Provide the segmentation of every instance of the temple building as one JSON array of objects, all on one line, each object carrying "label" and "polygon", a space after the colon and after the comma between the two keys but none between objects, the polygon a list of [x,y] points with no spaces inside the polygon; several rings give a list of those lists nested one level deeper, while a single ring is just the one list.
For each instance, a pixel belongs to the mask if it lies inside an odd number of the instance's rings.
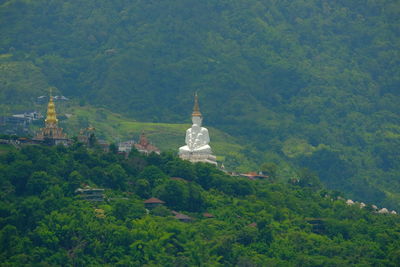
[{"label": "temple building", "polygon": [[118,151],[122,153],[130,153],[133,147],[139,152],[147,155],[154,152],[154,153],[159,154],[160,154],[160,149],[150,143],[147,137],[143,131],[141,135],[140,134],[139,142],[137,143],[133,140],[126,141],[124,142],[120,142],[118,145]]},{"label": "temple building", "polygon": [[86,128],[80,130],[79,134],[77,137],[78,142],[82,143],[90,147],[93,147],[96,143],[97,142],[95,133],[96,129],[94,127],[90,126]]},{"label": "temple building", "polygon": [[150,143],[147,138],[144,132],[143,131],[137,144],[134,144],[135,147],[140,153],[149,154],[153,152],[157,154],[160,154],[160,150],[155,146]]},{"label": "temple building", "polygon": [[179,156],[181,159],[188,160],[192,162],[204,162],[212,164],[217,165],[216,158],[212,153],[211,147],[209,145],[210,140],[208,130],[207,128],[202,127],[202,115],[199,108],[198,97],[196,92],[195,96],[194,105],[192,116],[192,122],[193,124],[191,128],[187,129],[186,134],[185,141],[186,145],[179,148]]},{"label": "temple building", "polygon": [[52,96],[50,92],[50,98],[47,109],[47,116],[45,120],[45,127],[40,129],[39,133],[32,139],[35,141],[52,145],[62,144],[67,145],[70,141],[67,137],[62,128],[58,127],[58,120],[56,115],[56,111],[54,101]]},{"label": "temple building", "polygon": [[133,147],[136,143],[134,140],[127,140],[129,141],[120,142],[118,145],[118,152],[123,153],[127,153],[129,154]]},{"label": "temple building", "polygon": [[150,209],[160,206],[161,206],[166,203],[165,202],[157,198],[151,197],[151,198],[144,201],[145,207],[145,208]]},{"label": "temple building", "polygon": [[76,190],[75,191],[76,194],[80,195],[81,198],[88,201],[97,201],[95,202],[104,201],[105,196],[104,195],[104,193],[105,189],[99,188],[92,188],[88,186],[84,187],[86,188],[79,188]]}]

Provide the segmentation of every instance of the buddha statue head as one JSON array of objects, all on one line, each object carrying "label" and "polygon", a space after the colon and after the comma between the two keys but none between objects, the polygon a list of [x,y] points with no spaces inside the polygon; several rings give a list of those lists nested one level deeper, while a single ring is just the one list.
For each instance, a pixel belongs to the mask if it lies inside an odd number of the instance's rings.
[{"label": "buddha statue head", "polygon": [[196,91],[194,101],[194,105],[193,109],[192,118],[193,126],[196,127],[196,126],[201,127],[202,123],[202,115],[199,108],[198,97],[197,93]]},{"label": "buddha statue head", "polygon": [[202,125],[202,117],[200,116],[192,116],[192,120],[193,126],[201,127]]}]

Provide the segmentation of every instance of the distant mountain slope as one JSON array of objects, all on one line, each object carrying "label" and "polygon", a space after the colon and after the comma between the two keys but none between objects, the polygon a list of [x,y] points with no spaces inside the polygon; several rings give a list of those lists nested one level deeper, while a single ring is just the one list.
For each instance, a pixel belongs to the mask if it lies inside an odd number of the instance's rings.
[{"label": "distant mountain slope", "polygon": [[44,93],[44,89],[50,87],[40,68],[36,66],[30,61],[7,61],[13,55],[9,54],[5,54],[0,59],[0,80],[2,83],[0,86],[0,103],[3,105],[17,105],[29,101],[33,102],[37,97]]},{"label": "distant mountain slope", "polygon": [[[173,0],[159,1],[137,0],[119,0],[100,3],[93,0],[77,1],[11,0],[0,3],[0,60],[6,64],[31,64],[29,82],[11,83],[12,77],[0,77],[0,94],[3,103],[12,98],[14,104],[27,102],[38,84],[55,86],[64,94],[73,98],[79,96],[94,105],[104,105],[108,108],[143,121],[180,123],[186,120],[191,108],[193,91],[199,90],[201,106],[209,125],[224,131],[257,149],[256,158],[261,162],[274,161],[278,158],[316,170],[323,182],[331,188],[343,190],[355,198],[386,202],[391,205],[400,205],[400,156],[398,152],[400,145],[400,104],[399,12],[400,6],[397,0],[374,1],[316,1],[289,0],[275,1],[248,0],[218,1]],[[19,92],[26,91],[21,97],[7,96],[11,88]],[[16,77],[25,71],[16,68]],[[290,147],[298,149],[294,154]]]},{"label": "distant mountain slope", "polygon": [[[132,140],[138,141],[139,135],[144,131],[149,140],[157,146],[163,151],[170,151],[177,153],[179,147],[184,145],[186,129],[190,127],[190,124],[147,123],[135,121],[109,111],[105,109],[98,109],[91,107],[71,107],[68,112],[71,111],[71,118],[62,123],[71,136],[76,136],[81,128],[84,128],[90,125],[96,128],[96,134],[98,138],[104,138],[110,142],[114,142]],[[222,163],[232,170],[239,171],[243,171],[258,170],[258,166],[257,161],[255,161],[243,153],[245,149],[235,138],[219,130],[209,127],[211,143],[210,144],[218,161]]]}]

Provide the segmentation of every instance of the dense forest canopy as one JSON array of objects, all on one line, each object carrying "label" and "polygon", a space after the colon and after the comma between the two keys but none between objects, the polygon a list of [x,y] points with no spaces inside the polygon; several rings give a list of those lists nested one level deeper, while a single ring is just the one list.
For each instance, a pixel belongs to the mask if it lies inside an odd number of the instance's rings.
[{"label": "dense forest canopy", "polygon": [[[20,150],[14,150],[0,154],[0,185],[2,189],[0,197],[0,262],[5,266],[248,266],[396,266],[400,260],[400,216],[391,214],[378,214],[369,206],[362,208],[357,204],[349,206],[339,199],[337,193],[322,189],[316,177],[305,172],[299,184],[276,183],[271,180],[256,181],[228,176],[211,165],[202,163],[192,164],[168,153],[143,155],[136,151],[131,152],[128,158],[112,151],[105,153],[97,148],[89,149],[78,143],[70,147],[25,146]],[[86,186],[105,189],[105,201],[91,202],[83,199],[75,190]],[[154,195],[167,203],[162,206],[145,209],[144,200]],[[174,218],[172,211],[192,217],[192,222],[182,222]]]},{"label": "dense forest canopy", "polygon": [[248,146],[248,153],[257,163],[286,161],[315,170],[325,184],[332,188],[342,190],[357,199],[400,207],[400,165],[399,90],[400,68],[399,61],[400,33],[399,20],[400,4],[398,0],[339,1],[295,0],[268,1],[254,0],[215,1],[173,0],[162,1],[126,0],[101,2],[91,0],[79,1],[10,0],[1,2],[0,11],[0,91],[1,109],[6,110],[6,104],[16,105],[27,102],[44,91],[47,86],[55,86],[68,97],[79,98],[97,106],[103,106],[144,121],[165,122],[177,122],[188,121],[194,91],[198,90],[205,123],[242,139]]}]

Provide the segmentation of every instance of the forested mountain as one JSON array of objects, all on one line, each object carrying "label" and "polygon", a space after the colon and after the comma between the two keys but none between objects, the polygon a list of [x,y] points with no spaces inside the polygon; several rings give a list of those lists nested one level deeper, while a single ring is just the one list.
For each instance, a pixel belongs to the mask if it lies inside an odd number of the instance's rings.
[{"label": "forested mountain", "polygon": [[[114,152],[105,153],[95,148],[89,149],[78,143],[68,147],[26,146],[21,149],[0,154],[0,230],[0,261],[2,266],[397,266],[400,259],[400,215],[375,213],[370,206],[362,208],[358,205],[348,206],[332,192],[321,189],[317,179],[308,173],[304,173],[299,184],[277,183],[270,179],[257,181],[228,176],[211,165],[202,163],[193,164],[166,153],[144,156],[134,150],[127,158]],[[106,190],[104,201],[89,201],[76,194],[76,189],[85,185]],[[166,202],[163,206],[145,209],[143,201],[153,195]],[[191,222],[181,222],[172,212],[188,219],[181,214],[188,216]]]},{"label": "forested mountain", "polygon": [[50,86],[55,86],[65,95],[99,106],[104,106],[142,121],[165,122],[177,122],[188,121],[194,91],[198,90],[205,123],[240,138],[248,148],[244,151],[258,163],[286,161],[315,170],[328,187],[341,190],[356,199],[398,207],[400,202],[400,167],[399,60],[399,17],[400,5],[398,0],[380,0],[362,1],[356,0],[320,1],[282,0],[278,1],[244,0],[168,0],[164,1],[122,0],[100,2],[92,0],[78,1],[2,0],[0,10],[0,69],[0,97],[3,109],[8,104],[16,105],[27,102]]}]

